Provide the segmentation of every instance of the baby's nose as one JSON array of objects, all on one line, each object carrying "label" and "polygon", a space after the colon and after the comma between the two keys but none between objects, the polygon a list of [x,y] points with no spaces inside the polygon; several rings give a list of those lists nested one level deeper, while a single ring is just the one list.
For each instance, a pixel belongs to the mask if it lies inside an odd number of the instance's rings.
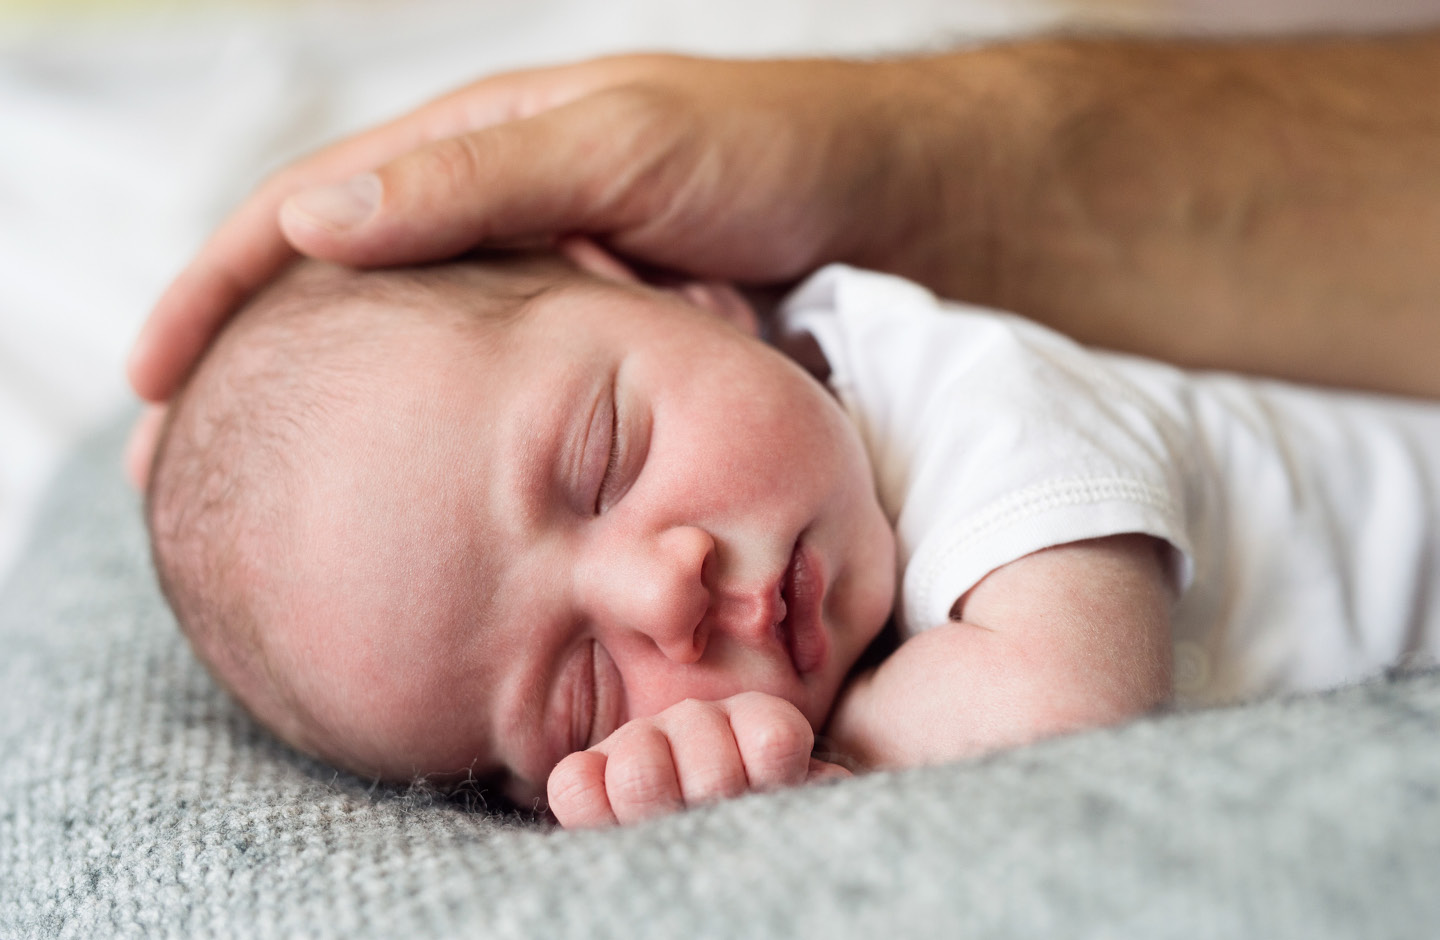
[{"label": "baby's nose", "polygon": [[696,662],[703,656],[710,630],[708,613],[713,595],[706,584],[707,570],[714,558],[715,542],[702,528],[681,525],[658,535],[649,546],[637,546],[635,550],[617,553],[604,568],[608,571],[603,612],[615,628],[638,632],[649,638],[667,659],[684,664]]},{"label": "baby's nose", "polygon": [[655,576],[652,580],[654,596],[648,601],[650,609],[642,614],[648,622],[647,631],[663,654],[675,662],[685,664],[696,662],[703,656],[709,635],[706,613],[712,604],[712,593],[706,583],[707,568],[713,560],[715,547],[713,539],[702,529],[690,526],[672,528],[660,541]]}]

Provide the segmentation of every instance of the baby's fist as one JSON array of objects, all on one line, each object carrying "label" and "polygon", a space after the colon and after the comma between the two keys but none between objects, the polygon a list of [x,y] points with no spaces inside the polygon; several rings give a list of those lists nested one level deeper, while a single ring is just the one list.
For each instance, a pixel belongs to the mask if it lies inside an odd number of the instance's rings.
[{"label": "baby's fist", "polygon": [[848,775],[843,769],[812,759],[813,730],[796,706],[780,698],[755,691],[712,702],[687,699],[653,716],[631,720],[593,748],[570,754],[552,770],[547,787],[550,810],[566,828],[633,822],[745,793],[797,785],[810,779]]}]

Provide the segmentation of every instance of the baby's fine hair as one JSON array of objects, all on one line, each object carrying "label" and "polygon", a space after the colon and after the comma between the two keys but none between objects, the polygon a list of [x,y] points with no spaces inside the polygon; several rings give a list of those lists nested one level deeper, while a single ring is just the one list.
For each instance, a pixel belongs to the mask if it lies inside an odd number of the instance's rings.
[{"label": "baby's fine hair", "polygon": [[277,562],[269,553],[289,526],[297,481],[325,456],[312,443],[336,410],[353,406],[354,393],[372,380],[366,365],[385,355],[385,346],[410,329],[441,329],[467,333],[510,322],[556,280],[553,258],[515,257],[501,260],[365,272],[301,261],[253,299],[228,324],[170,406],[153,458],[146,495],[145,514],[157,578],[182,631],[207,669],[261,721],[291,743],[311,751],[294,716],[304,708],[265,651],[262,594]]}]

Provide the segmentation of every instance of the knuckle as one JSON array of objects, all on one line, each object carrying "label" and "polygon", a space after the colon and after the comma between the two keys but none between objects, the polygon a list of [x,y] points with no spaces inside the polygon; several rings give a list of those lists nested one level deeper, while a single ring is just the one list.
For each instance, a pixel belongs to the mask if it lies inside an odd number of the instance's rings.
[{"label": "knuckle", "polygon": [[764,696],[758,700],[737,703],[737,709],[743,717],[738,723],[737,735],[748,770],[762,781],[777,777],[788,780],[805,772],[814,742],[814,733],[804,715],[791,703],[771,696]]},{"label": "knuckle", "polygon": [[764,724],[751,731],[748,750],[757,759],[768,764],[787,764],[801,760],[807,760],[813,744],[813,735],[806,723],[799,728],[792,722],[774,722]]},{"label": "knuckle", "polygon": [[695,116],[691,102],[681,93],[663,85],[638,81],[615,86],[598,93],[590,104],[594,106],[589,112],[592,119],[611,129],[622,129],[630,143],[629,152],[635,155],[671,153],[678,141],[691,140]]},{"label": "knuckle", "polygon": [[678,104],[677,97],[662,86],[638,80],[616,85],[601,92],[596,95],[610,112],[611,117],[620,116],[636,119],[658,119],[672,111]]},{"label": "knuckle", "polygon": [[688,780],[685,789],[685,798],[687,803],[712,801],[732,798],[745,792],[750,785],[742,765],[734,763],[695,775],[698,779]]},{"label": "knuckle", "polygon": [[696,699],[685,699],[670,706],[658,716],[654,728],[655,733],[667,737],[667,743],[671,736],[687,737],[692,735],[713,733],[717,728],[728,725],[728,717],[725,711],[718,703]]},{"label": "knuckle", "polygon": [[437,140],[425,148],[426,163],[425,172],[430,178],[442,181],[442,185],[455,189],[466,187],[481,177],[484,159],[473,135],[463,135]]},{"label": "knuckle", "polygon": [[730,700],[731,708],[751,722],[773,724],[784,724],[802,732],[810,727],[808,721],[798,707],[784,698],[758,691],[749,691],[738,694]]},{"label": "knuckle", "polygon": [[628,737],[611,753],[605,769],[605,788],[612,802],[633,806],[647,807],[675,803],[679,797],[676,787],[676,776],[668,741],[660,730],[647,725]]},{"label": "knuckle", "polygon": [[622,761],[607,775],[606,788],[612,800],[635,806],[653,806],[669,804],[674,801],[673,776],[662,772],[655,764],[648,762]]},{"label": "knuckle", "polygon": [[547,801],[552,811],[563,820],[565,816],[582,814],[605,799],[603,780],[589,771],[589,767],[581,761],[573,761],[567,758],[555,767],[547,781]]},{"label": "knuckle", "polygon": [[720,706],[715,702],[688,697],[675,705],[676,714],[694,720],[704,720],[711,719],[724,714]]},{"label": "knuckle", "polygon": [[729,700],[733,706],[750,710],[760,711],[777,709],[782,706],[789,706],[788,702],[775,696],[757,691],[751,690],[738,693]]}]

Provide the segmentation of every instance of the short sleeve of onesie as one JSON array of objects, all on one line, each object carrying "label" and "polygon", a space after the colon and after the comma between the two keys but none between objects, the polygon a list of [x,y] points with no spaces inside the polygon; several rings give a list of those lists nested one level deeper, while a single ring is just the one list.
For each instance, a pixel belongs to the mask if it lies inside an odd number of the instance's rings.
[{"label": "short sleeve of onesie", "polygon": [[1182,591],[1191,578],[1191,548],[1186,532],[1183,425],[1103,360],[1058,334],[1019,318],[940,300],[916,284],[889,276],[833,265],[815,275],[787,299],[781,310],[780,330],[811,332],[830,361],[830,387],[857,425],[872,461],[881,503],[896,527],[902,573],[900,607],[901,626],[908,634],[946,622],[955,603],[990,571],[1038,550],[1076,541],[1126,533],[1146,533],[1171,544],[1176,584]]}]

